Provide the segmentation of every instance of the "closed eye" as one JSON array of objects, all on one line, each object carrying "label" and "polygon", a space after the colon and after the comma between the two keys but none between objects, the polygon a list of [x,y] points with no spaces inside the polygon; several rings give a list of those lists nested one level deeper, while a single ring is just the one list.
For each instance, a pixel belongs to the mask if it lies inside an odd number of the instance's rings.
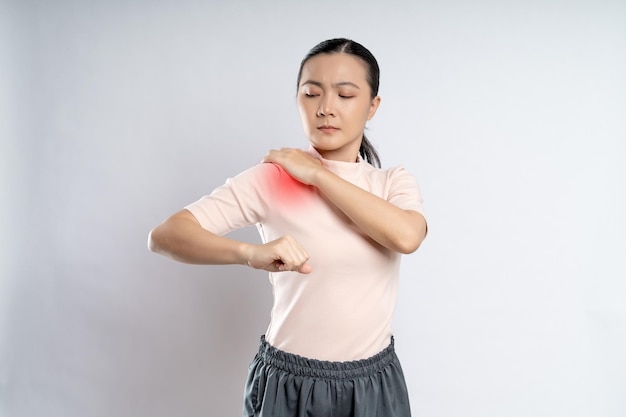
[{"label": "closed eye", "polygon": [[345,99],[353,98],[354,96],[341,95],[340,93],[339,97]]}]

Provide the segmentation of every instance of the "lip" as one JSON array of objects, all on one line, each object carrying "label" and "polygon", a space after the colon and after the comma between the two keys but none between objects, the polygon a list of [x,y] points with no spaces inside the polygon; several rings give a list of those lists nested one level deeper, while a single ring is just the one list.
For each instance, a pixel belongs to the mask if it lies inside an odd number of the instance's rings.
[{"label": "lip", "polygon": [[331,133],[335,132],[339,130],[339,128],[329,125],[324,125],[316,127],[318,130],[324,133]]}]

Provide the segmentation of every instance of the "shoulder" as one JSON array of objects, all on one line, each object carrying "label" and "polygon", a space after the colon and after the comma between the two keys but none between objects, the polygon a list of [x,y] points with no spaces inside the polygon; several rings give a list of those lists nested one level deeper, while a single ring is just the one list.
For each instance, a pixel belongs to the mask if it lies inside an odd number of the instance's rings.
[{"label": "shoulder", "polygon": [[382,197],[396,205],[404,209],[409,209],[422,213],[422,199],[421,190],[416,177],[412,174],[403,166],[397,166],[387,169],[380,169],[373,167],[369,170],[371,175],[379,177],[375,180],[382,188]]},{"label": "shoulder", "polygon": [[400,165],[401,166],[397,166],[384,170],[388,178],[415,178],[405,167]]},{"label": "shoulder", "polygon": [[245,186],[243,185],[261,186],[273,183],[275,178],[281,174],[281,168],[275,164],[269,163],[259,163],[231,177],[226,180],[226,185],[230,185]]},{"label": "shoulder", "polygon": [[407,181],[417,183],[416,177],[412,174],[403,166],[396,166],[388,168],[378,168],[366,163],[364,170],[365,175],[374,181],[389,184],[396,182],[400,182]]}]

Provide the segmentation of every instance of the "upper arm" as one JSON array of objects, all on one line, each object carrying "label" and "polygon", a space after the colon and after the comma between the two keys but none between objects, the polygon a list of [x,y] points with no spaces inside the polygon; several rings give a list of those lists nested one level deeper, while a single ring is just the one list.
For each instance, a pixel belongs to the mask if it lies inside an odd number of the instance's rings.
[{"label": "upper arm", "polygon": [[200,222],[198,220],[191,211],[185,208],[169,217],[166,221],[170,220],[174,221],[178,220],[189,221],[194,223],[200,226]]},{"label": "upper arm", "polygon": [[414,211],[423,215],[424,211],[422,206],[423,200],[420,187],[415,177],[402,167],[399,167],[389,170],[388,176],[387,195],[387,201],[406,211]]},{"label": "upper arm", "polygon": [[192,213],[188,209],[184,209],[180,211],[173,214],[166,219],[158,226],[153,230],[153,235],[155,231],[158,233],[166,231],[173,227],[175,227],[178,222],[187,222],[200,227],[200,223]]},{"label": "upper arm", "polygon": [[402,167],[398,167],[389,171],[387,201],[402,209],[408,215],[409,221],[415,234],[413,234],[414,238],[418,243],[416,249],[426,236],[428,227],[424,214],[423,205],[423,200],[420,187],[415,177]]},{"label": "upper arm", "polygon": [[[269,178],[277,169],[271,164],[259,164],[228,180],[209,194],[186,206],[185,208],[203,228],[217,235],[223,235],[231,231],[260,222],[268,216],[270,204]],[[185,213],[183,218],[189,218]]]},{"label": "upper arm", "polygon": [[184,209],[170,216],[149,232],[148,241],[148,246],[152,252],[158,252],[166,243],[172,237],[174,232],[181,228],[176,226],[181,224],[178,222],[185,222],[185,224],[191,224],[200,228],[199,222],[191,212],[185,209]]}]

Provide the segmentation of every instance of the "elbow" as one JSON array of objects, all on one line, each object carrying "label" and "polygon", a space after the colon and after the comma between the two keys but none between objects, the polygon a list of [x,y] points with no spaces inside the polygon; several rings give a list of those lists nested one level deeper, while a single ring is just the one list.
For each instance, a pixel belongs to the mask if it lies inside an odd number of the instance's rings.
[{"label": "elbow", "polygon": [[414,238],[412,237],[408,237],[400,240],[397,244],[397,252],[404,254],[410,254],[415,252],[420,246],[423,239]]},{"label": "elbow", "polygon": [[415,252],[419,248],[425,237],[425,231],[420,230],[407,229],[399,238],[396,242],[396,251],[403,254],[410,254]]},{"label": "elbow", "polygon": [[161,234],[158,226],[149,232],[148,237],[147,245],[149,250],[154,253],[162,253]]},{"label": "elbow", "polygon": [[189,211],[182,211],[171,216],[163,222],[151,230],[148,235],[148,239],[147,243],[148,249],[152,252],[167,256],[172,257],[180,250],[180,245],[184,246],[185,236],[190,234],[188,227],[189,224],[200,226]]}]

